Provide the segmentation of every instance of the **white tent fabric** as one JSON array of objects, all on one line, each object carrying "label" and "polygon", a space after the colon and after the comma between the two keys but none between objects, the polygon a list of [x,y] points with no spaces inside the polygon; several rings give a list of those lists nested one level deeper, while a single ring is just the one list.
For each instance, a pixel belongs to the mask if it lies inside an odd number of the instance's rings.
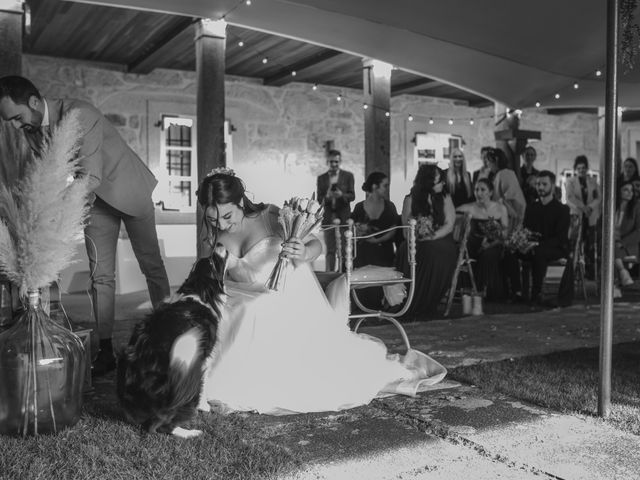
[{"label": "white tent fabric", "polygon": [[[296,39],[391,63],[402,69],[453,85],[515,108],[531,107],[538,101],[545,107],[577,107],[604,105],[604,75],[596,77],[596,69],[604,71],[606,42],[606,2],[599,0],[263,0],[254,0],[250,6],[240,0],[79,0],[83,2],[217,19],[224,15],[227,23]],[[623,69],[619,84],[620,107],[640,107],[640,72],[633,70],[626,74]]]}]

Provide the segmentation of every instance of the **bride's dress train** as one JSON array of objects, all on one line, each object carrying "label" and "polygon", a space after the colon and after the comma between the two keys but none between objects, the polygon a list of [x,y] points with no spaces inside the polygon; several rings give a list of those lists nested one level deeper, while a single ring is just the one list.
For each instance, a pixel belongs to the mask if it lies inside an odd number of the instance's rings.
[{"label": "bride's dress train", "polygon": [[217,345],[210,359],[205,375],[200,408],[208,411],[210,407],[222,411],[253,411],[276,415],[293,413],[341,410],[369,403],[375,396],[393,393],[413,395],[423,386],[436,383],[446,376],[445,368],[426,355],[412,349],[407,356],[388,355],[383,342],[370,336],[349,331],[344,310],[332,308],[308,264],[289,268],[282,291],[267,292],[264,285],[276,261],[281,248],[281,238],[271,235],[259,241],[241,258],[231,257],[225,286],[228,296],[219,324]]}]

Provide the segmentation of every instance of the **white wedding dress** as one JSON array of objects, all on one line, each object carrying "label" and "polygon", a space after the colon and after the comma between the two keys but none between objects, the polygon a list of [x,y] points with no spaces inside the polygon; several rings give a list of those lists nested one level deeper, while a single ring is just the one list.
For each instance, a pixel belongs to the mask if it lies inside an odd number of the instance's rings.
[{"label": "white wedding dress", "polygon": [[283,288],[278,292],[267,291],[264,286],[281,250],[282,238],[273,234],[258,241],[242,258],[230,257],[225,286],[228,295],[218,327],[218,339],[205,373],[200,410],[235,411],[249,411],[277,415],[306,412],[337,411],[369,403],[375,396],[398,393],[413,395],[424,387],[439,382],[446,374],[444,367],[423,353],[413,350],[406,355],[388,355],[383,342],[370,336],[349,331],[345,309],[334,309],[326,297],[309,265],[289,266]]}]

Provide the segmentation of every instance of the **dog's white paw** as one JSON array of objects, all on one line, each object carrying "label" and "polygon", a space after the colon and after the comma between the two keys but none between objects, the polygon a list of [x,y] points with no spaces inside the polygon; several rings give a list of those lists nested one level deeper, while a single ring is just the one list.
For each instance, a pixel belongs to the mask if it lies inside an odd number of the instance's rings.
[{"label": "dog's white paw", "polygon": [[194,429],[185,429],[181,427],[177,427],[172,430],[171,434],[180,438],[187,439],[194,438],[199,436],[203,433],[202,430]]}]

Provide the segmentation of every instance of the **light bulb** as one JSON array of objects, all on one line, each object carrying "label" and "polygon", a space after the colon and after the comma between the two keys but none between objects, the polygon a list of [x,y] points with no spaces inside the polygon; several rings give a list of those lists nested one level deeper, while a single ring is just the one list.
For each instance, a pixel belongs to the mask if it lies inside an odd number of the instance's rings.
[{"label": "light bulb", "polygon": [[291,75],[295,77],[297,74],[297,73],[295,70],[291,72]]},{"label": "light bulb", "polygon": [[576,81],[573,85],[573,86],[574,89],[578,89],[579,87],[579,85]]},{"label": "light bulb", "polygon": [[430,118],[428,122],[431,126],[432,124],[433,126],[434,122],[433,118]]},{"label": "light bulb", "polygon": [[252,1],[250,0],[246,0],[245,3],[248,7],[249,6],[252,4]]},{"label": "light bulb", "polygon": [[410,114],[409,113],[408,120],[408,121],[412,122],[414,119],[414,117]]},{"label": "light bulb", "polygon": [[595,75],[598,77],[600,77],[602,74],[601,70],[599,68],[597,71],[596,69]]},{"label": "light bulb", "polygon": [[262,63],[265,64],[268,62],[268,58],[266,57],[265,56],[262,60]]},{"label": "light bulb", "polygon": [[367,104],[363,104],[363,108],[364,110],[368,109],[368,105]]},{"label": "light bulb", "polygon": [[559,99],[560,98],[560,94],[558,93],[557,92],[554,96],[555,99]]},{"label": "light bulb", "polygon": [[452,119],[449,119],[448,122],[449,125],[453,125],[453,123],[454,123]]},{"label": "light bulb", "polygon": [[470,119],[469,123],[470,125],[474,125],[474,120],[472,119]]},{"label": "light bulb", "polygon": [[536,102],[535,105],[538,109],[541,105],[541,104],[540,102]]},{"label": "light bulb", "polygon": [[243,41],[239,41],[238,44],[239,47],[243,47],[244,46],[244,42]]},{"label": "light bulb", "polygon": [[312,90],[315,90],[313,91],[317,90],[318,86],[319,85],[315,84],[312,86]]},{"label": "light bulb", "polygon": [[336,99],[337,99],[338,103],[339,102],[342,100],[342,96],[343,95],[339,94]]},{"label": "light bulb", "polygon": [[386,117],[390,117],[390,112],[386,111],[385,114]]}]

